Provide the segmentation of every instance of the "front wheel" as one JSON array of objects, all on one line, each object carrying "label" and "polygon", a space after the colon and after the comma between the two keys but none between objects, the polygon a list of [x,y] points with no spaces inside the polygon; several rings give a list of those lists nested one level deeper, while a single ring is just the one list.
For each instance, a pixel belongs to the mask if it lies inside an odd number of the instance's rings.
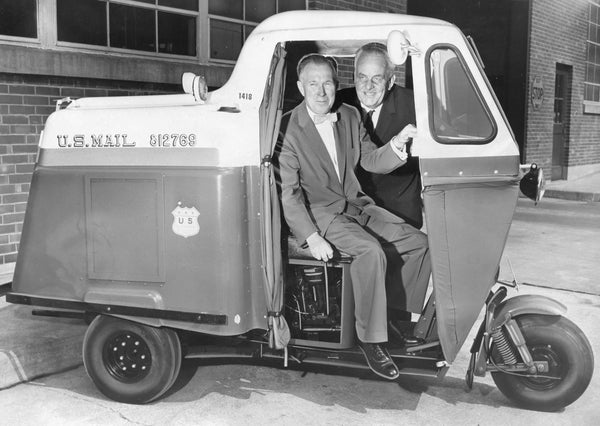
[{"label": "front wheel", "polygon": [[86,371],[99,390],[111,399],[122,402],[140,404],[150,402],[165,393],[173,384],[180,370],[182,354],[180,342],[176,332],[165,328],[156,328],[114,317],[99,315],[92,321],[85,334],[83,345],[83,358]]},{"label": "front wheel", "polygon": [[[594,363],[592,349],[588,340],[581,330],[572,322],[566,318],[558,316],[534,315],[522,315],[516,319],[534,361],[544,361],[548,363],[549,371],[538,375],[525,375],[521,373],[513,373],[493,372],[492,377],[501,392],[508,398],[517,404],[525,408],[541,411],[557,411],[570,404],[581,396],[589,384],[592,376]],[[499,352],[493,344],[492,349],[492,358],[497,364],[502,362]]]}]

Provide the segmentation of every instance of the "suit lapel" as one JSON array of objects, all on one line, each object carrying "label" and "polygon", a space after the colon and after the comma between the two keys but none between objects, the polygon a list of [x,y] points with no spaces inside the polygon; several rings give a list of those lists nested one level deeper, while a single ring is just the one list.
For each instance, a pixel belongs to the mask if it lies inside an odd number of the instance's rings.
[{"label": "suit lapel", "polygon": [[[382,105],[382,107],[376,128],[376,135],[382,135],[382,139],[383,139],[389,130],[389,128],[396,118],[396,112],[395,103],[393,98],[394,94],[393,90],[388,93]],[[382,140],[381,139],[381,144],[387,143],[387,140]],[[391,139],[391,137],[387,139]]]},{"label": "suit lapel", "polygon": [[[340,183],[332,161],[330,156],[321,137],[308,113],[307,108],[305,103],[302,103],[298,112],[298,121],[306,136],[306,145],[311,151],[315,160],[320,162],[324,167],[330,181]],[[338,151],[338,166],[340,161],[339,150]],[[340,176],[342,176],[341,169],[340,170]],[[336,133],[334,129],[334,134]]]},{"label": "suit lapel", "polygon": [[337,114],[338,120],[333,127],[336,146],[340,179],[342,186],[345,179],[345,175],[347,163],[347,148],[343,142],[347,140],[346,137],[346,133],[345,124],[342,117],[339,111]]}]

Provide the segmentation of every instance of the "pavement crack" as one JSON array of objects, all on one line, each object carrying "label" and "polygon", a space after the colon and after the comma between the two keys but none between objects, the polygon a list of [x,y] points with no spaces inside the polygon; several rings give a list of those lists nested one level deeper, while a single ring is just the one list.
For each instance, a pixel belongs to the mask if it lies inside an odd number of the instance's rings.
[{"label": "pavement crack", "polygon": [[150,424],[143,423],[131,420],[129,418],[118,411],[116,410],[112,410],[111,408],[111,411],[115,412],[119,417],[128,422],[133,424],[146,426],[150,426]]}]

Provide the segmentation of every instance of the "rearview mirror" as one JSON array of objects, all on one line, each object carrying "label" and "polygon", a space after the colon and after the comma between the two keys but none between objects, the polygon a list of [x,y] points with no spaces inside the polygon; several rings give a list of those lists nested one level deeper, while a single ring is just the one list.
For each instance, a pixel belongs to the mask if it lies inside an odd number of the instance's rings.
[{"label": "rearview mirror", "polygon": [[389,33],[387,41],[387,52],[392,62],[396,65],[402,65],[406,60],[409,54],[414,55],[419,55],[421,52],[416,47],[412,46],[409,40],[403,32],[398,30],[394,30]]},{"label": "rearview mirror", "polygon": [[521,190],[523,194],[532,200],[537,204],[542,198],[545,191],[545,183],[542,169],[538,167],[536,163],[532,163],[528,172],[524,175],[519,184]]}]

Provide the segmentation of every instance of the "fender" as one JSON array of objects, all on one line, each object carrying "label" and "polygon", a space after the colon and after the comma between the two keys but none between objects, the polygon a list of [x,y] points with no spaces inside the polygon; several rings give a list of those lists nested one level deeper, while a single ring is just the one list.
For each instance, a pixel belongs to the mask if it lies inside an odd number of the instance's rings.
[{"label": "fender", "polygon": [[567,312],[567,308],[561,303],[548,297],[539,295],[519,295],[504,301],[498,305],[494,312],[491,329],[494,329],[503,325],[511,319],[524,314],[557,315],[562,315]]}]

